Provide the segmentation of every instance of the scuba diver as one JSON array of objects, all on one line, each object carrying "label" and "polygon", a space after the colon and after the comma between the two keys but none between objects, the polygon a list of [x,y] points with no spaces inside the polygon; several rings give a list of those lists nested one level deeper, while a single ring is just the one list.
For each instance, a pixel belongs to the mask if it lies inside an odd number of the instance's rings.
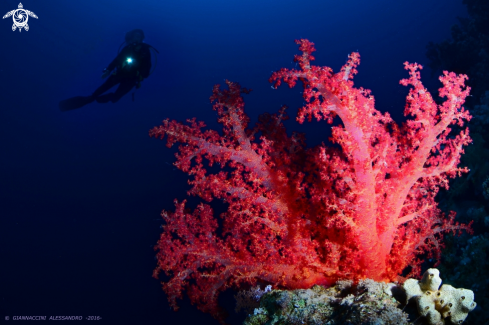
[{"label": "scuba diver", "polygon": [[[76,109],[84,106],[95,101],[99,103],[116,102],[126,94],[131,91],[132,87],[140,88],[142,81],[150,75],[151,65],[151,49],[159,53],[153,46],[143,43],[144,37],[144,32],[140,29],[135,29],[125,34],[125,41],[121,46],[125,43],[126,45],[118,54],[116,58],[103,70],[102,79],[109,78],[89,96],[78,96],[64,100],[59,103],[59,107],[61,111],[66,111]],[[119,85],[115,92],[103,94],[118,83]],[[134,100],[134,92],[133,94],[133,102]]]}]

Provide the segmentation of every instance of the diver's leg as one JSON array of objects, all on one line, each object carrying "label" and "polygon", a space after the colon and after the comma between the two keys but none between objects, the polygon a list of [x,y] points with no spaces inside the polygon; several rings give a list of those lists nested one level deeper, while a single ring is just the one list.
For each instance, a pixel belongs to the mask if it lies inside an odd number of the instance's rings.
[{"label": "diver's leg", "polygon": [[98,97],[111,88],[117,84],[121,81],[116,75],[110,75],[108,79],[98,88],[93,92],[92,97],[96,98]]},{"label": "diver's leg", "polygon": [[115,103],[132,89],[136,84],[136,80],[134,79],[128,79],[121,81],[121,82],[113,95],[111,100],[114,104]]}]

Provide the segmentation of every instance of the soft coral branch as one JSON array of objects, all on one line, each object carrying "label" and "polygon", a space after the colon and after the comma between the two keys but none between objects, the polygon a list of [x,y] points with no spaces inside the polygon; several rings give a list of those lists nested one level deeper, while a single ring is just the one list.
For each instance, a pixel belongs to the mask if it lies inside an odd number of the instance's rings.
[{"label": "soft coral branch", "polygon": [[[468,226],[454,223],[454,213],[444,219],[434,200],[439,187],[449,187],[447,178],[468,170],[457,167],[464,146],[471,142],[467,128],[454,137],[449,136],[451,123],[461,125],[471,117],[462,105],[469,90],[464,84],[465,76],[445,72],[440,79],[443,85],[439,94],[447,100],[438,106],[421,83],[418,64],[405,64],[410,78],[401,80],[401,84],[412,87],[408,96],[405,114],[415,117],[399,127],[389,116],[376,110],[369,90],[355,88],[352,80],[360,61],[359,53],[352,53],[343,68],[335,74],[331,68],[312,65],[314,44],[306,40],[299,40],[301,54],[295,57],[300,69],[282,69],[272,74],[270,80],[277,88],[284,80],[291,88],[299,81],[303,82],[306,105],[300,109],[296,119],[300,123],[313,118],[331,123],[337,115],[343,123],[332,128],[332,141],[340,145],[341,149],[322,146],[306,149],[303,134],[287,135],[282,122],[287,119],[285,106],[275,115],[263,114],[254,129],[248,129],[249,120],[244,111],[243,93],[250,93],[235,83],[227,81],[228,90],[215,85],[211,101],[223,127],[222,136],[214,131],[203,131],[204,123],[189,119],[189,125],[167,120],[150,131],[151,136],[166,138],[168,146],[181,142],[175,166],[192,176],[190,194],[199,196],[209,202],[216,197],[228,205],[219,228],[210,206],[202,204],[193,212],[185,208],[185,202],[177,203],[176,213],[162,212],[166,223],[158,246],[158,265],[154,277],[162,270],[171,278],[162,284],[173,307],[187,287],[191,301],[222,320],[217,304],[217,294],[228,287],[254,283],[259,280],[290,288],[302,288],[317,284],[327,284],[339,278],[393,280],[410,264],[415,272],[419,270],[420,254],[436,255],[440,252],[442,233],[449,231],[469,230]],[[226,170],[210,175],[203,164],[206,159],[210,166],[216,163]]]}]

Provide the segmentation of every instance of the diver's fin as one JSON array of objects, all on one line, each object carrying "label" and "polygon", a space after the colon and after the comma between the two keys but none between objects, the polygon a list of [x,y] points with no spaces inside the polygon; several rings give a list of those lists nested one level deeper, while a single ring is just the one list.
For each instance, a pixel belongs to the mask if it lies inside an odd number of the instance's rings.
[{"label": "diver's fin", "polygon": [[62,111],[67,111],[75,109],[80,108],[94,101],[94,98],[91,96],[76,96],[59,102],[59,109]]}]

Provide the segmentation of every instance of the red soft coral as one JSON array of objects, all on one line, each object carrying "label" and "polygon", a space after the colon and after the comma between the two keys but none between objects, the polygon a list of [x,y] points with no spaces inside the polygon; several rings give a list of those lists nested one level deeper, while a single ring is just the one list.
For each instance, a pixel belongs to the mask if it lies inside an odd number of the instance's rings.
[{"label": "red soft coral", "polygon": [[[413,86],[408,96],[405,113],[415,117],[400,127],[388,115],[374,109],[374,100],[368,90],[354,87],[352,79],[359,63],[359,53],[352,53],[340,72],[334,74],[331,68],[312,66],[314,44],[306,40],[299,40],[301,55],[295,57],[301,70],[283,69],[273,74],[270,80],[277,88],[283,79],[292,88],[298,79],[303,82],[306,105],[298,113],[297,120],[301,123],[312,117],[332,123],[333,117],[339,116],[344,124],[333,127],[332,141],[339,144],[342,150],[320,146],[306,150],[303,135],[287,136],[282,121],[287,118],[285,106],[276,115],[263,115],[254,130],[247,129],[248,119],[244,112],[242,93],[250,92],[227,80],[228,91],[215,85],[211,99],[223,125],[223,136],[214,131],[201,131],[205,123],[189,119],[190,126],[167,120],[150,131],[150,135],[161,138],[167,136],[168,146],[181,142],[175,166],[193,177],[189,194],[197,195],[209,202],[216,197],[227,203],[227,211],[222,214],[222,231],[209,205],[202,204],[192,212],[185,208],[185,202],[176,202],[176,212],[162,212],[166,225],[157,246],[158,265],[154,277],[162,270],[171,278],[162,284],[172,306],[177,309],[176,300],[186,287],[192,302],[222,321],[222,315],[217,303],[218,293],[229,287],[254,283],[258,280],[289,288],[305,288],[317,284],[328,284],[339,278],[393,280],[410,264],[417,273],[420,262],[417,258],[419,253],[439,254],[441,232],[467,230],[467,226],[454,223],[454,214],[445,219],[437,208],[434,198],[440,186],[448,187],[447,177],[468,171],[457,167],[463,146],[471,142],[467,128],[455,137],[448,137],[449,125],[457,123],[461,126],[471,115],[461,107],[469,91],[464,85],[465,76],[446,72],[440,79],[443,84],[439,94],[447,100],[438,106],[420,82],[419,65],[405,63],[411,78],[402,80],[400,84]],[[213,174],[207,174],[203,158],[228,170]],[[256,141],[255,134],[262,134]]]}]

